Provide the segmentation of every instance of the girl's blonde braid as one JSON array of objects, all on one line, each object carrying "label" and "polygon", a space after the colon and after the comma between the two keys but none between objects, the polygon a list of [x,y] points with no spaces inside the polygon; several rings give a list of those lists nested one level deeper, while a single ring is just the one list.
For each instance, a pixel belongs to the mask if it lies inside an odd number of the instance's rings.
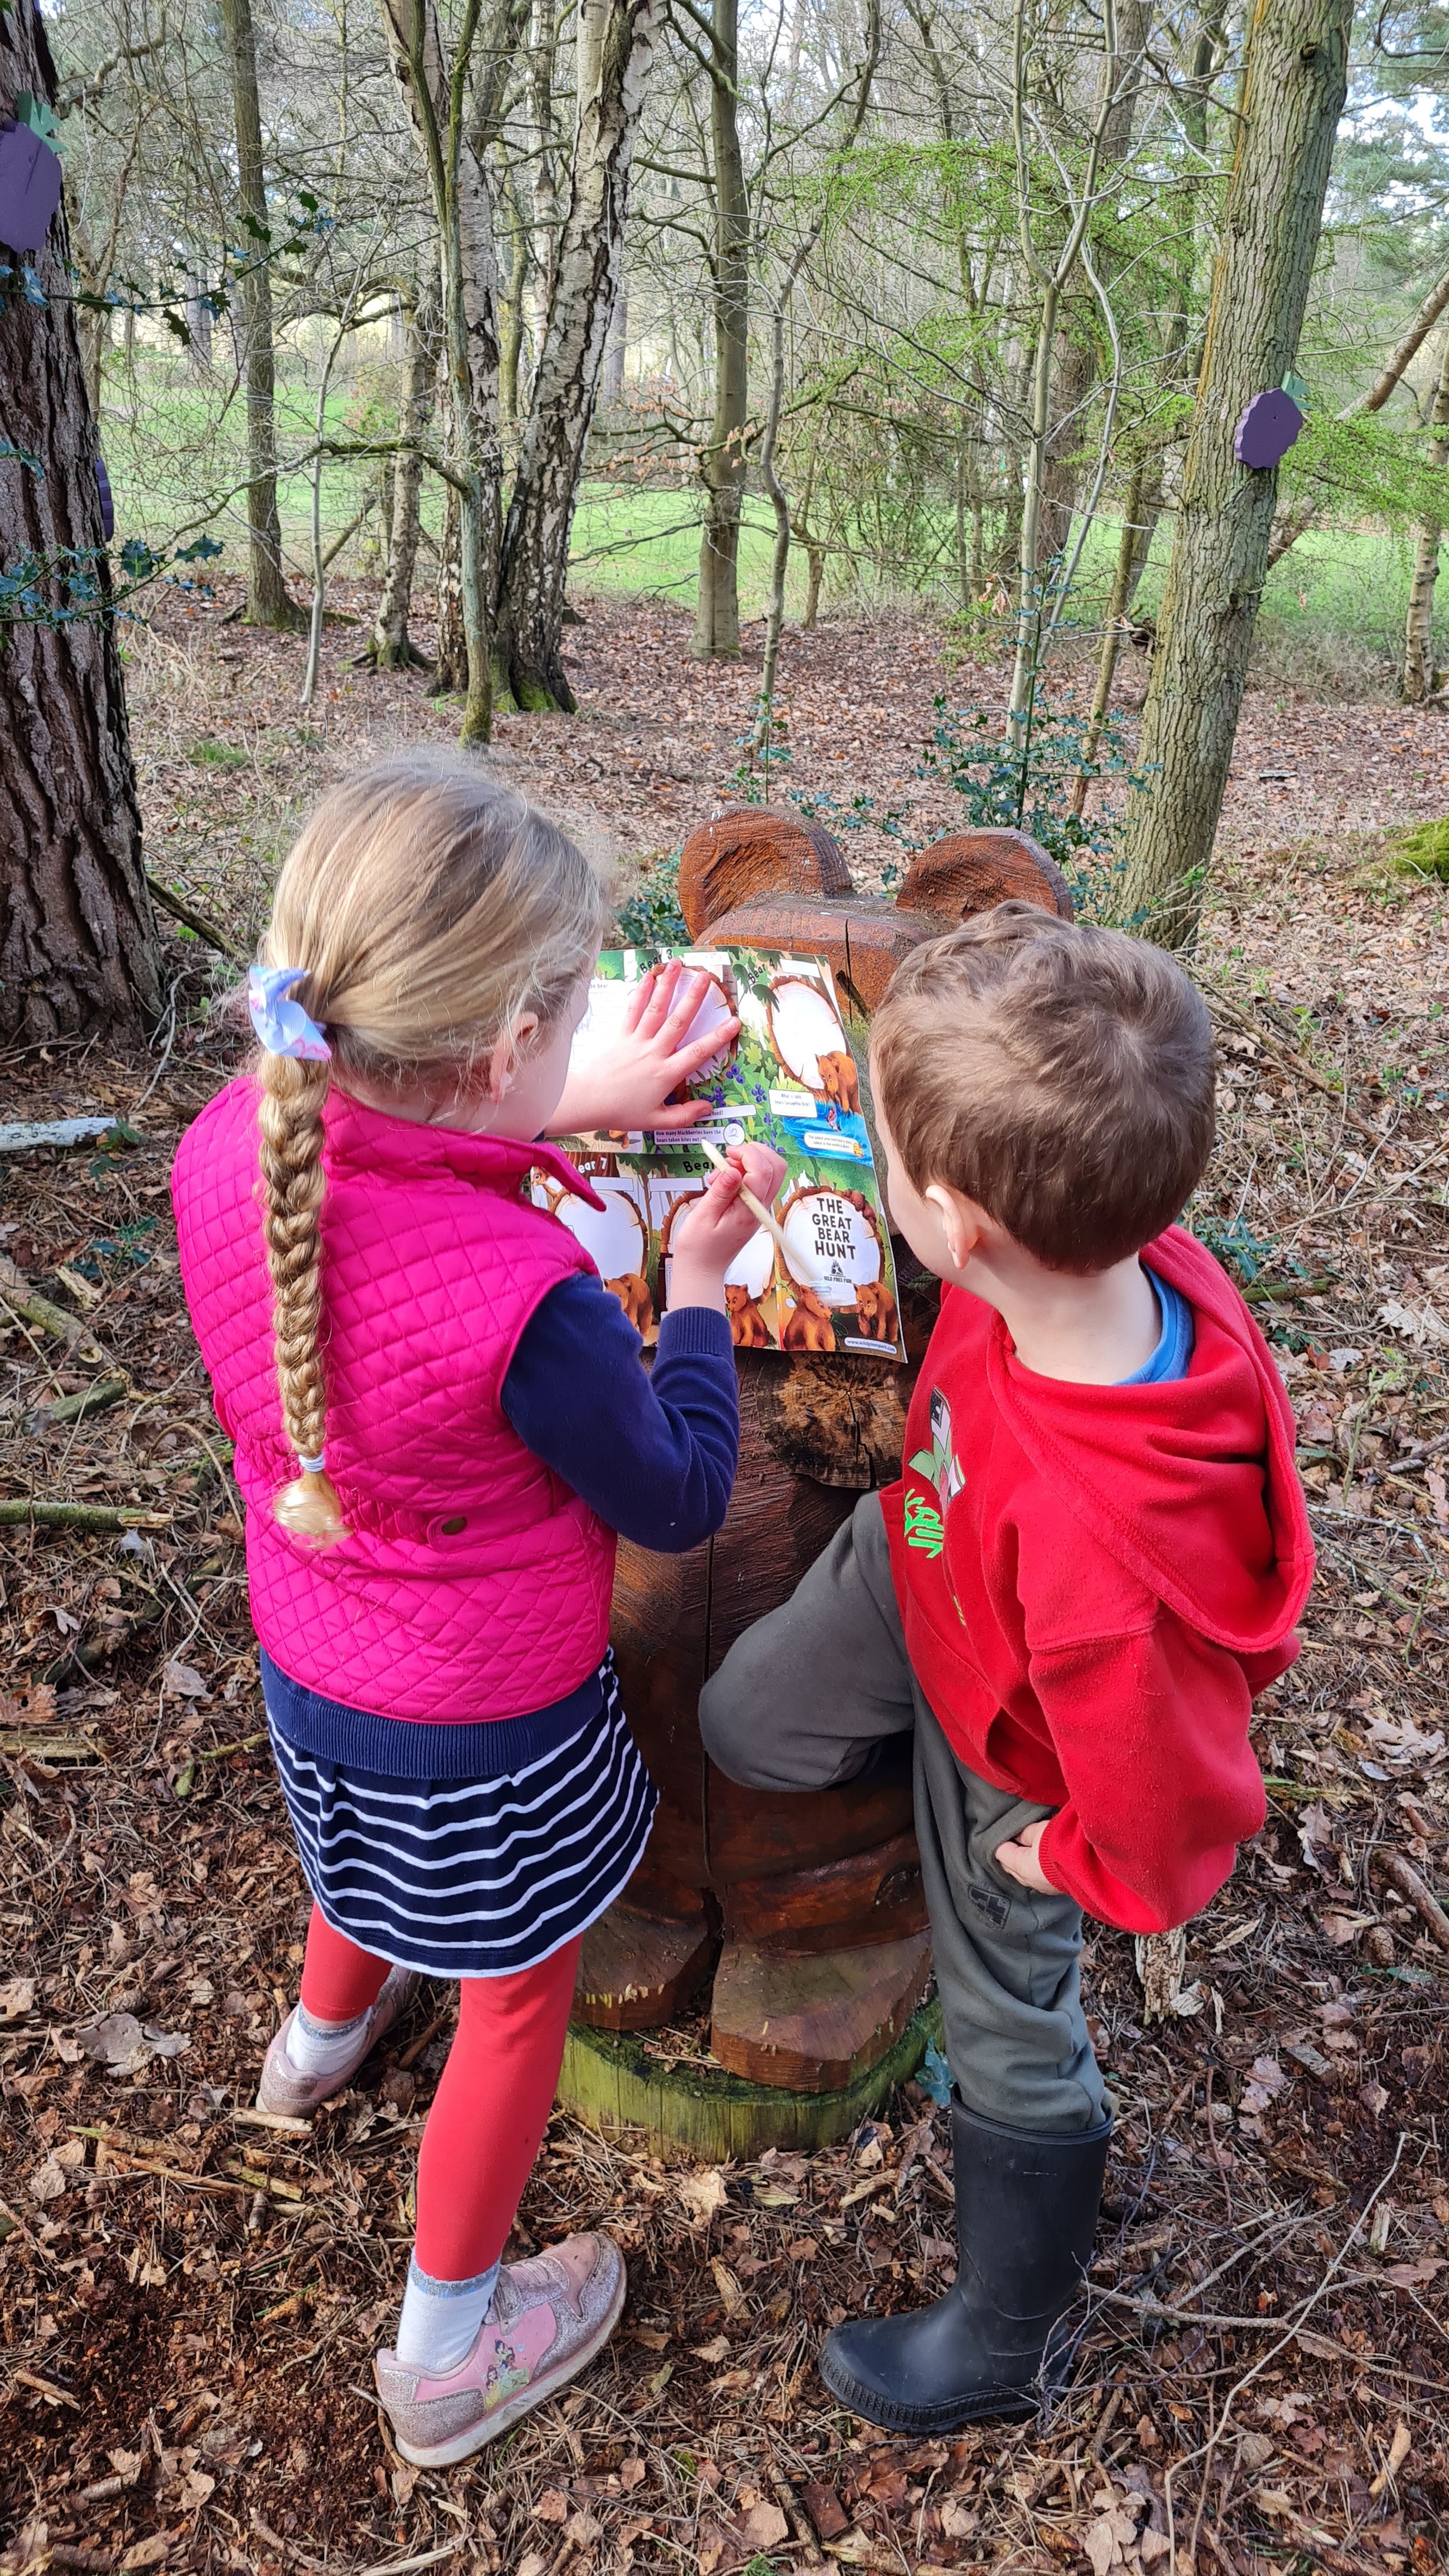
[{"label": "girl's blonde braid", "polygon": [[[320,1214],[324,1192],[322,1114],[329,1083],[329,1064],[264,1053],[260,1067],[260,1158],[264,1189],[264,1232],[273,1287],[276,1359],[285,1435],[301,1459],[321,1458],[325,1442],[325,1386],[319,1339],[322,1312]],[[275,1497],[275,1516],[294,1534],[321,1546],[334,1543],[346,1535],[336,1491],[324,1470],[305,1470]]]},{"label": "girl's blonde braid", "polygon": [[[272,1002],[295,1001],[331,1050],[327,1059],[274,1047],[253,1014],[263,1048],[257,1064],[264,1235],[273,1290],[276,1360],[285,1436],[302,1461],[323,1459],[327,1397],[320,1342],[324,1116],[330,1081],[384,1107],[390,1093],[434,1087],[440,1114],[483,1074],[497,1039],[527,1014],[546,1038],[596,960],[608,910],[595,872],[565,835],[469,759],[414,751],[398,754],[337,784],[305,825],[282,870],[258,971],[284,980]],[[275,1497],[275,1515],[290,1532],[315,1545],[328,1546],[348,1536],[336,1490],[322,1465],[307,1467]]]}]

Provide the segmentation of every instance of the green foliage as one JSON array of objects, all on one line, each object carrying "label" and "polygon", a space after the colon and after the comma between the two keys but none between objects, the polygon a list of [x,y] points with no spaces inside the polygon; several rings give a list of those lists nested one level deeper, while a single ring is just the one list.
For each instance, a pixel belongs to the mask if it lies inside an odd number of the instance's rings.
[{"label": "green foliage", "polygon": [[1425,875],[1449,882],[1449,817],[1421,823],[1401,841],[1396,856],[1396,865],[1406,873]]},{"label": "green foliage", "polygon": [[[218,542],[204,535],[189,546],[158,554],[142,537],[127,538],[113,562],[109,548],[55,548],[25,553],[0,566],[0,646],[8,628],[23,625],[53,630],[79,621],[112,615],[136,592],[162,575],[170,563],[188,564],[217,557],[224,551]],[[168,577],[184,590],[199,587],[172,574]]]},{"label": "green foliage", "polygon": [[678,905],[678,878],[681,853],[677,852],[655,863],[615,914],[618,943],[625,946],[676,945],[689,942],[690,932]]},{"label": "green foliage", "polygon": [[1258,1237],[1238,1214],[1224,1220],[1209,1210],[1191,1204],[1185,1215],[1185,1221],[1199,1241],[1225,1266],[1233,1270],[1244,1284],[1252,1284],[1277,1249],[1275,1239]]},{"label": "green foliage", "polygon": [[1352,517],[1373,516],[1400,530],[1444,512],[1449,498],[1444,470],[1429,461],[1421,433],[1398,417],[1380,414],[1342,421],[1327,413],[1312,414],[1280,469],[1280,505],[1288,512],[1309,503]]},{"label": "green foliage", "polygon": [[1092,760],[1084,759],[1086,718],[1053,714],[1044,696],[1036,699],[1031,729],[1021,750],[997,730],[998,720],[981,711],[950,710],[944,695],[936,696],[932,739],[918,771],[962,798],[967,828],[1006,828],[1030,833],[1068,875],[1078,891],[1084,864],[1102,856],[1110,843],[1109,828],[1100,817],[1085,820],[1071,811],[1070,796],[1079,775],[1119,777],[1134,785],[1139,777],[1128,764],[1119,727],[1110,718]]},{"label": "green foliage", "polygon": [[199,766],[223,770],[235,770],[249,766],[249,755],[239,748],[211,737],[204,737],[191,744],[188,757]]}]

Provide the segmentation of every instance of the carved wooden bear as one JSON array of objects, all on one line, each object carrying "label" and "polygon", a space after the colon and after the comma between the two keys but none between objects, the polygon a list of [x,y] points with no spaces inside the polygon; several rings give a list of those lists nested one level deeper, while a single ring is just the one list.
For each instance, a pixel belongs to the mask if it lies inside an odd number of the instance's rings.
[{"label": "carved wooden bear", "polygon": [[[929,1980],[929,1946],[914,1835],[908,1758],[834,1791],[789,1797],[739,1787],[706,1760],[697,1725],[698,1690],[738,1634],[785,1598],[866,1489],[898,1475],[906,1403],[934,1318],[939,1289],[895,1246],[908,1367],[859,1354],[825,1356],[833,1336],[812,1340],[814,1298],[802,1291],[784,1339],[791,1358],[760,1348],[733,1298],[741,1403],[741,1460],[729,1517],[713,1541],[679,1559],[620,1545],[612,1629],[625,1706],[662,1798],[651,1842],[625,1897],[586,1938],[575,2014],[594,2027],[628,2031],[663,2026],[711,1980],[711,2048],[723,2068],[765,2083],[815,2095],[847,2086],[885,2055],[921,2000]],[[691,836],[680,863],[680,903],[694,941],[826,955],[856,1039],[904,953],[1008,896],[1070,917],[1068,887],[1046,853],[1022,834],[988,830],[949,837],[913,860],[895,904],[856,895],[839,846],[819,826],[753,807],[724,815]],[[894,1340],[888,1290],[861,1301],[861,1334]],[[860,1096],[854,1059],[831,1063],[829,1097],[852,1109]]]}]

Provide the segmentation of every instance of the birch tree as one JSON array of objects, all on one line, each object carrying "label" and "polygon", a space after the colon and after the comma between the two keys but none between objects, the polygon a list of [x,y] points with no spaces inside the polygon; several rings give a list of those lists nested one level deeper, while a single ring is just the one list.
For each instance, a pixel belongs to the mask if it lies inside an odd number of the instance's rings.
[{"label": "birch tree", "polygon": [[619,286],[633,149],[654,56],[659,0],[587,0],[577,52],[581,83],[567,205],[560,231],[547,324],[535,374],[504,535],[496,623],[496,652],[516,704],[533,709],[575,709],[559,653],[571,526]]},{"label": "birch tree", "polygon": [[[1437,680],[1434,662],[1433,633],[1434,591],[1438,576],[1443,525],[1437,515],[1426,515],[1417,526],[1414,561],[1407,610],[1401,694],[1406,703],[1420,703],[1434,693]],[[1449,336],[1446,332],[1431,413],[1430,463],[1440,470],[1449,462]]]}]

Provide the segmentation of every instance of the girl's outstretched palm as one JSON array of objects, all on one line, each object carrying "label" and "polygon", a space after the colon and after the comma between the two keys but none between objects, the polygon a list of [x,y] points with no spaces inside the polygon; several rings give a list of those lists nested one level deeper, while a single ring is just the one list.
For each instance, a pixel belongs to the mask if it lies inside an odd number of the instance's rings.
[{"label": "girl's outstretched palm", "polygon": [[570,1074],[557,1108],[549,1122],[549,1132],[566,1135],[603,1129],[663,1132],[687,1127],[716,1112],[707,1101],[672,1102],[670,1096],[722,1051],[739,1031],[736,1017],[718,1023],[700,1038],[684,1043],[711,980],[706,974],[673,960],[652,968],[640,981],[618,1039]]}]

